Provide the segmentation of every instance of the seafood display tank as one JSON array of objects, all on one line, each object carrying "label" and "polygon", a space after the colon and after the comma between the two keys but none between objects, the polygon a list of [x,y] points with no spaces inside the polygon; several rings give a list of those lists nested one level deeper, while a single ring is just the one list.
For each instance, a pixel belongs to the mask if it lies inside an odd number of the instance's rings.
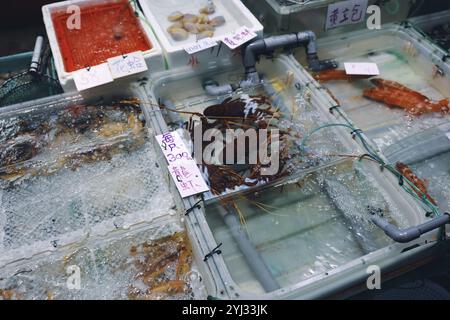
[{"label": "seafood display tank", "polygon": [[[151,95],[154,107],[161,103],[162,114],[153,118],[161,132],[200,125],[201,117],[210,114],[209,108],[226,110],[231,102],[237,109],[242,99],[250,103],[258,102],[249,98],[267,94],[266,104],[277,110],[282,110],[283,117],[274,121],[279,125],[292,126],[291,131],[299,145],[292,147],[300,155],[288,157],[296,160],[296,169],[279,179],[243,188],[232,189],[236,185],[226,177],[238,174],[245,177],[244,169],[216,167],[223,172],[219,181],[208,174],[204,175],[213,190],[212,194],[204,196],[205,208],[199,206],[196,198],[186,199],[184,204],[189,213],[186,218],[188,229],[197,239],[198,250],[208,257],[205,274],[212,274],[207,291],[219,298],[265,298],[320,297],[333,292],[364,276],[366,265],[374,263],[388,267],[410,257],[411,252],[402,254],[405,245],[396,244],[371,222],[372,215],[381,215],[399,228],[406,228],[427,221],[425,210],[400,187],[397,178],[387,172],[380,172],[378,165],[370,161],[361,161],[351,155],[362,154],[362,149],[345,129],[339,128],[327,109],[334,104],[318,89],[307,84],[312,81],[304,69],[289,57],[278,57],[272,60],[262,59],[257,67],[264,80],[262,85],[249,90],[241,89],[231,95],[217,96],[208,95],[203,88],[202,81],[212,81],[222,84],[243,71],[233,70],[200,74],[188,70],[156,79]],[[324,128],[322,133],[307,141],[310,133],[322,124]],[[230,184],[225,193],[215,192],[213,186],[222,184]],[[186,134],[185,143],[190,146],[190,135]],[[423,238],[416,243],[422,251]],[[222,254],[212,255],[218,247]],[[296,125],[307,130],[296,131]],[[345,119],[341,118],[337,123],[344,124]],[[431,232],[425,239],[436,235]],[[219,117],[226,120],[226,114]],[[261,231],[271,229],[270,233]]]},{"label": "seafood display tank", "polygon": [[[322,85],[330,92],[335,101],[357,127],[363,130],[368,137],[372,139],[381,150],[406,137],[443,123],[447,121],[447,113],[442,113],[440,108],[422,115],[414,115],[401,108],[390,107],[385,103],[369,99],[363,96],[365,91],[376,86],[370,81],[374,78],[393,81],[406,87],[410,90],[415,90],[435,102],[443,101],[450,97],[449,65],[443,61],[441,53],[429,43],[414,33],[410,33],[400,25],[393,24],[384,26],[381,30],[367,31],[361,31],[345,34],[338,38],[323,38],[318,41],[319,50],[322,57],[337,60],[339,64],[338,69],[344,69],[345,62],[369,62],[377,64],[380,74],[369,79],[356,79],[322,81]],[[296,57],[300,62],[304,61],[303,53],[299,51]],[[385,95],[393,94],[388,91]]]},{"label": "seafood display tank", "polygon": [[[384,283],[426,263],[450,238],[450,109],[449,10],[417,18],[424,1],[370,0],[70,0],[43,5],[42,12],[46,36],[37,36],[34,51],[0,59],[0,300],[195,300],[342,299],[367,290],[372,268],[379,269]],[[59,90],[57,95],[19,103],[26,99],[2,101],[3,83],[12,84],[16,74],[26,75],[28,92],[39,91],[38,83],[46,75]],[[377,23],[377,8],[382,14],[381,29]],[[10,85],[13,99],[21,91]]]},{"label": "seafood display tank", "polygon": [[423,16],[416,17],[409,20],[410,23],[432,42],[436,44],[441,47],[444,51],[448,53],[450,49],[450,38],[449,34],[450,28],[450,10],[440,12],[431,14]]},{"label": "seafood display tank", "polygon": [[[94,299],[162,297],[190,299],[192,291],[188,285],[193,259],[189,241],[177,214],[175,202],[169,191],[147,127],[145,113],[139,99],[130,97],[116,99],[98,98],[88,102],[79,96],[68,95],[3,108],[0,113],[1,139],[2,149],[1,153],[0,260],[1,270],[0,297],[6,298],[43,299],[47,298],[64,299],[71,298]],[[82,272],[83,290],[73,291],[66,285],[67,275],[76,271]],[[148,269],[142,263],[149,260],[161,261]]]}]

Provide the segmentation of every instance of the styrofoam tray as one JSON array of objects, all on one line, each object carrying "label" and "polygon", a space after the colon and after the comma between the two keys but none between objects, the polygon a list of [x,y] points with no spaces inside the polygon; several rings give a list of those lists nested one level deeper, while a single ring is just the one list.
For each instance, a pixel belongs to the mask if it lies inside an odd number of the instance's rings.
[{"label": "styrofoam tray", "polygon": [[[162,48],[166,56],[169,68],[183,67],[192,63],[191,58],[184,50],[185,46],[196,42],[196,36],[190,35],[188,39],[183,41],[177,41],[173,40],[171,35],[167,32],[167,28],[173,23],[166,18],[173,12],[178,11],[184,14],[199,14],[199,10],[207,4],[207,0],[194,0],[190,1],[180,0],[169,0],[165,1],[155,0],[139,0],[145,15],[161,43]],[[243,4],[238,0],[213,0],[217,11],[210,17],[223,16],[226,21],[225,25],[216,28],[215,34],[212,40],[219,41],[220,37],[224,36],[234,31],[243,26],[247,27],[262,37],[263,33],[263,27],[259,22]],[[215,51],[207,50],[194,54],[200,64],[204,64],[213,63],[224,59],[226,60],[231,58],[234,54],[224,45],[215,46]]]},{"label": "styrofoam tray", "polygon": [[[73,76],[73,72],[67,72],[65,68],[61,51],[57,38],[52,18],[52,13],[56,11],[65,11],[70,5],[86,6],[110,3],[116,2],[116,0],[71,0],[47,5],[42,8],[44,22],[46,30],[55,62],[55,65],[59,80],[65,92],[72,92],[77,91]],[[164,59],[162,54],[162,50],[158,41],[151,28],[138,18],[136,18],[141,26],[145,35],[152,44],[152,49],[142,53],[143,55],[148,67],[147,75],[150,75],[151,73],[161,71],[165,69]],[[119,86],[124,85],[121,84],[124,80],[128,81],[138,76],[142,77],[144,73],[119,79],[112,83],[88,90],[89,91],[97,93],[98,90],[105,90],[105,88],[112,88],[107,91],[112,91]],[[139,14],[143,17],[143,13]]]}]

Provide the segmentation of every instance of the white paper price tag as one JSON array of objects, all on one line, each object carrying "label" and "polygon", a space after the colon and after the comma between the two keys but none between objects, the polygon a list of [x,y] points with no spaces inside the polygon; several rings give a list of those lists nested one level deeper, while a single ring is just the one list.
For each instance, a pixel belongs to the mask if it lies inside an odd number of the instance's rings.
[{"label": "white paper price tag", "polygon": [[378,67],[376,63],[344,63],[345,69],[347,74],[350,75],[374,75],[372,76],[380,75],[380,72]]},{"label": "white paper price tag", "polygon": [[143,72],[148,70],[148,68],[143,55],[142,52],[138,51],[121,56],[114,57],[107,60],[113,78],[119,78]]},{"label": "white paper price tag", "polygon": [[368,0],[350,0],[346,1],[340,1],[329,5],[328,10],[326,24],[326,30],[346,25],[359,23],[365,20],[366,13],[368,4]]},{"label": "white paper price tag", "polygon": [[169,164],[174,163],[178,161],[185,160],[192,160],[192,158],[189,151],[178,132],[174,131],[175,132],[169,132],[162,135],[156,136],[157,141],[165,157]]},{"label": "white paper price tag", "polygon": [[191,160],[192,161],[178,161],[168,166],[169,171],[177,188],[180,193],[181,197],[184,198],[209,191],[209,188],[204,180],[200,171],[195,161]]},{"label": "white paper price tag", "polygon": [[237,48],[243,44],[257,37],[257,34],[245,26],[240,28],[234,32],[225,36],[221,38],[221,41],[226,44],[229,48],[233,50]]},{"label": "white paper price tag", "polygon": [[192,54],[211,48],[217,45],[217,42],[215,41],[211,38],[207,38],[203,39],[198,41],[198,42],[185,46],[184,49],[188,54]]},{"label": "white paper price tag", "polygon": [[113,82],[113,78],[110,70],[107,63],[104,63],[99,65],[75,71],[73,74],[75,84],[78,91],[82,91],[108,83]]}]

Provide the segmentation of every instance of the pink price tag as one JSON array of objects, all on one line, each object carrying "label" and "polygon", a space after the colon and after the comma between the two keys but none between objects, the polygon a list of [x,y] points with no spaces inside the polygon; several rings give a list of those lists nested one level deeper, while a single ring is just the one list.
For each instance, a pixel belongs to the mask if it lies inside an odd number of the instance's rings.
[{"label": "pink price tag", "polygon": [[232,50],[236,49],[237,48],[247,42],[257,37],[257,34],[245,26],[240,28],[234,32],[225,36],[221,38],[221,41],[225,44]]},{"label": "pink price tag", "polygon": [[175,132],[170,132],[160,135],[156,136],[157,141],[165,157],[169,164],[182,160],[192,160],[192,158],[189,151],[178,132],[174,131]]},{"label": "pink price tag", "polygon": [[204,180],[200,171],[195,161],[191,160],[192,161],[179,161],[168,166],[168,169],[173,180],[182,198],[189,197],[201,193],[208,192],[209,188]]}]

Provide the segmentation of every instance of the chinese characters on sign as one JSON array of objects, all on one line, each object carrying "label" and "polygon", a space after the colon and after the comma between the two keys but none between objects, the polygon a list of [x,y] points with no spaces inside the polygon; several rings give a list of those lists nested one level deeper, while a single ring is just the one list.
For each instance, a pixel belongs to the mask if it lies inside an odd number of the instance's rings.
[{"label": "chinese characters on sign", "polygon": [[223,43],[224,43],[232,50],[233,50],[239,47],[245,43],[257,37],[257,34],[245,26],[240,28],[234,32],[225,36],[221,39]]},{"label": "chinese characters on sign", "polygon": [[162,135],[156,136],[159,145],[166,159],[169,163],[173,163],[179,160],[192,160],[188,150],[178,132],[170,132]]},{"label": "chinese characters on sign", "polygon": [[203,178],[200,171],[197,166],[196,161],[179,161],[169,165],[169,171],[180,193],[182,198],[184,198],[195,195],[201,193],[209,191],[209,188]]},{"label": "chinese characters on sign", "polygon": [[108,59],[108,62],[113,78],[118,78],[146,71],[149,70],[144,59],[142,52],[135,52],[124,55]]},{"label": "chinese characters on sign", "polygon": [[178,190],[183,198],[209,191],[209,189],[196,163],[192,158],[187,148],[178,132],[171,132],[156,136],[157,141],[166,159],[169,163],[169,171]]},{"label": "chinese characters on sign", "polygon": [[368,0],[349,0],[335,3],[329,5],[328,10],[326,25],[326,30],[335,28],[340,26],[359,23],[364,21],[368,4]]}]

